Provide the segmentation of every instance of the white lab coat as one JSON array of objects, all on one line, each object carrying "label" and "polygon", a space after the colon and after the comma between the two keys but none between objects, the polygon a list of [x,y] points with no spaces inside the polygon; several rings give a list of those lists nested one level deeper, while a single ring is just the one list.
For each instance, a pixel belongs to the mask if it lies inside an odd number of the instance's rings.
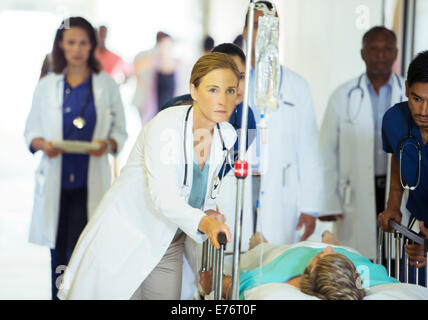
[{"label": "white lab coat", "polygon": [[267,122],[268,128],[268,138],[266,152],[262,155],[263,159],[254,159],[254,152],[252,152],[250,163],[261,161],[262,165],[262,173],[260,191],[260,206],[258,220],[258,231],[261,231],[269,242],[277,244],[289,244],[298,241],[298,235],[296,228],[300,213],[311,212],[320,212],[323,207],[323,183],[322,160],[319,135],[310,89],[306,81],[298,75],[282,65],[281,70],[282,78],[279,90],[278,108],[274,111],[269,113]]},{"label": "white lab coat", "polygon": [[[325,168],[326,190],[326,202],[325,215],[344,214],[344,219],[335,223],[335,232],[341,244],[354,248],[370,259],[374,259],[376,255],[376,207],[374,177],[374,130],[372,106],[369,92],[367,86],[367,77],[365,73],[360,83],[365,95],[361,101],[361,90],[354,90],[349,101],[349,112],[348,108],[348,92],[357,86],[359,78],[354,79],[340,86],[331,96],[322,125],[321,134]],[[404,80],[400,78],[400,85],[397,78],[393,75],[393,83],[390,106],[405,99],[405,91]],[[348,200],[345,204],[345,193],[349,193]]]},{"label": "white lab coat", "polygon": [[[55,244],[59,217],[59,207],[61,184],[61,156],[49,158],[44,154],[35,174],[36,179],[33,211],[29,241],[38,244],[54,248]],[[64,75],[51,73],[39,81],[34,93],[32,107],[26,122],[25,133],[25,139],[28,147],[34,138],[40,137],[48,141],[63,139],[62,121],[63,117],[62,112],[64,81]],[[96,113],[96,122],[92,140],[103,140],[109,138],[114,139],[118,145],[118,152],[122,148],[127,137],[123,107],[118,86],[110,76],[103,72],[93,73],[93,90]],[[103,195],[110,185],[110,171],[107,154],[100,157],[90,156],[88,171],[88,218],[91,218]]]},{"label": "white lab coat", "polygon": [[[205,216],[202,210],[190,207],[187,202],[190,195],[193,175],[193,108],[190,113],[186,133],[186,141],[187,157],[189,165],[187,186],[183,186],[185,166],[184,161],[184,140],[185,116],[189,106],[167,108],[156,115],[142,130],[136,142],[126,165],[99,205],[93,218],[81,234],[64,277],[64,286],[57,295],[62,299],[129,299],[144,280],[156,266],[166,251],[172,240],[178,227],[186,233],[186,251],[195,249],[195,241],[201,243],[207,237],[198,231],[199,222]],[[215,126],[209,161],[209,171],[206,196],[203,210],[216,209],[216,200],[210,197],[213,181],[223,163],[224,155],[218,130]],[[222,122],[220,126],[226,148],[231,150],[236,138],[236,132],[228,122]],[[196,260],[188,259],[189,263],[194,264]],[[194,256],[196,252],[190,252],[190,257]]]}]

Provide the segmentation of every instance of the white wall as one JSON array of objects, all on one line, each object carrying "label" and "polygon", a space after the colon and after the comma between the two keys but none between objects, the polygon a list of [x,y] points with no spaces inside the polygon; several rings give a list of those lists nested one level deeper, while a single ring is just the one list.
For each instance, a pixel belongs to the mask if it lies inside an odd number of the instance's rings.
[{"label": "white wall", "polygon": [[282,57],[286,65],[300,74],[308,81],[312,90],[318,122],[321,123],[329,96],[336,87],[345,81],[357,76],[366,69],[360,56],[361,42],[362,36],[368,28],[381,23],[381,0],[363,0],[288,0],[278,2],[282,22],[281,29],[285,36],[281,38]]},{"label": "white wall", "polygon": [[415,42],[414,51],[415,55],[420,52],[424,50],[428,50],[428,1],[424,0],[417,0],[416,3],[416,13],[415,36]]}]

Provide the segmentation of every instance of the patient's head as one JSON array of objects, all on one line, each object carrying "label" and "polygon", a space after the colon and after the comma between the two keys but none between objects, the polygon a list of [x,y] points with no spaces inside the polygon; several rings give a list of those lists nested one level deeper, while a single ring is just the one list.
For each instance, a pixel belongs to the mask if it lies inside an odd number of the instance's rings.
[{"label": "patient's head", "polygon": [[343,255],[335,252],[332,247],[328,247],[312,259],[310,263],[306,268],[300,280],[300,288],[303,293],[315,296],[321,299],[336,300],[361,300],[365,295],[364,289],[362,289],[361,278],[354,265],[350,260]]}]

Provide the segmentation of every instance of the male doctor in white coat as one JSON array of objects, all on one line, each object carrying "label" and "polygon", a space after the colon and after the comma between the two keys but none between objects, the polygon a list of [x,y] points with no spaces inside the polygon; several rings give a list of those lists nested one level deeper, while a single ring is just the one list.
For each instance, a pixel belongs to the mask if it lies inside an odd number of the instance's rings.
[{"label": "male doctor in white coat", "polygon": [[[304,241],[314,232],[317,215],[321,210],[323,205],[323,181],[322,158],[319,135],[310,89],[306,81],[288,68],[281,66],[281,78],[278,96],[278,108],[270,113],[267,123],[268,129],[266,154],[262,160],[262,169],[253,166],[252,182],[256,187],[253,193],[254,198],[259,200],[259,208],[257,218],[258,231],[261,231],[268,241],[277,244],[289,244],[299,240]],[[261,10],[254,10],[254,28],[252,48],[252,70],[250,80],[250,95],[249,104],[255,115],[257,126],[260,120],[260,113],[254,104],[254,86],[255,46],[259,18],[265,15]],[[258,164],[259,160],[252,152],[249,156],[250,165]],[[263,2],[270,10],[273,5],[267,1],[257,1],[256,6]],[[304,228],[303,234],[299,239],[297,230]],[[247,39],[247,25],[243,31],[243,38]],[[260,131],[256,141],[253,145],[260,144]],[[259,183],[260,189],[256,190]]]},{"label": "male doctor in white coat", "polygon": [[388,170],[388,158],[382,147],[381,128],[383,115],[387,109],[404,99],[405,95],[404,80],[392,72],[392,67],[398,52],[395,33],[383,27],[373,27],[364,34],[362,44],[361,55],[366,65],[366,72],[336,89],[330,98],[321,129],[321,136],[324,159],[327,199],[325,215],[319,220],[328,221],[335,221],[335,232],[340,242],[357,250],[370,259],[374,259],[376,255],[376,216],[384,210],[385,200],[386,177]]}]

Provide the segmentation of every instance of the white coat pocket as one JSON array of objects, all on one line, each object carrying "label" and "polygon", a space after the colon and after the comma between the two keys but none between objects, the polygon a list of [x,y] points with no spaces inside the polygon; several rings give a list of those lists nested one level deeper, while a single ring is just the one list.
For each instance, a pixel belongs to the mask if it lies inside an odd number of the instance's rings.
[{"label": "white coat pocket", "polygon": [[42,160],[37,169],[35,173],[35,195],[38,196],[42,196],[44,193],[44,189],[46,181],[46,174],[45,161]]},{"label": "white coat pocket", "polygon": [[349,179],[339,181],[339,191],[342,201],[343,210],[344,209],[349,209],[352,207],[353,193],[352,186]]},{"label": "white coat pocket", "polygon": [[281,178],[281,188],[282,192],[281,195],[281,199],[284,204],[294,204],[297,198],[298,188],[298,182],[296,174],[295,166],[289,163],[282,167],[281,175],[280,180]]}]

